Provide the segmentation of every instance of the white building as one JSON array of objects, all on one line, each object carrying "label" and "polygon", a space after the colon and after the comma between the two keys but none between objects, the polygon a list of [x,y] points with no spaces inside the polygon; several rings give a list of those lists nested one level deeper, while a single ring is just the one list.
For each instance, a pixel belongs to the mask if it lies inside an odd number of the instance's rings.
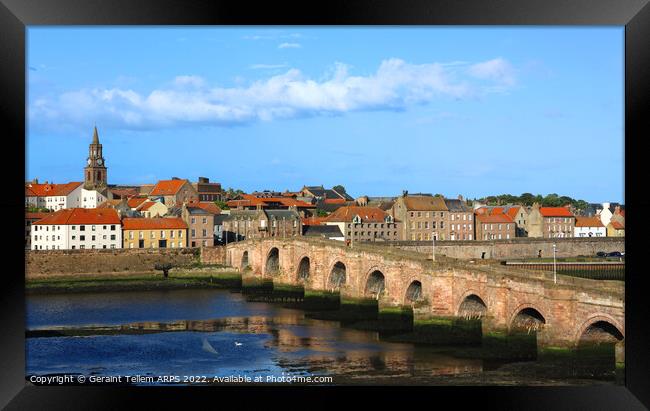
[{"label": "white building", "polygon": [[87,208],[97,208],[101,204],[112,197],[107,189],[105,195],[96,190],[89,190],[82,188],[81,192],[80,203],[76,207]]},{"label": "white building", "polygon": [[80,207],[80,202],[82,195],[82,182],[74,182],[63,184],[38,184],[36,180],[32,183],[27,183],[25,187],[26,191],[25,196],[25,207],[31,206],[38,207],[47,208],[53,211],[57,211],[62,209]]},{"label": "white building", "polygon": [[579,237],[583,238],[592,237],[606,237],[606,226],[603,225],[599,216],[585,217],[577,216],[576,219],[574,229],[574,237]]},{"label": "white building", "polygon": [[95,209],[74,208],[57,211],[33,224],[31,232],[31,250],[76,249],[94,249],[121,248],[122,240],[121,222],[116,210],[108,208]]}]

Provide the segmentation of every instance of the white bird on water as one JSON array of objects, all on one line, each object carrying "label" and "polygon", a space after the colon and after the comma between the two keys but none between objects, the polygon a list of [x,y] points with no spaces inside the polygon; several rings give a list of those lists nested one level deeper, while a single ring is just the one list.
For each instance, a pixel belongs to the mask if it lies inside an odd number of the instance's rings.
[{"label": "white bird on water", "polygon": [[235,345],[238,346],[242,346],[243,344],[239,342],[235,342]]}]

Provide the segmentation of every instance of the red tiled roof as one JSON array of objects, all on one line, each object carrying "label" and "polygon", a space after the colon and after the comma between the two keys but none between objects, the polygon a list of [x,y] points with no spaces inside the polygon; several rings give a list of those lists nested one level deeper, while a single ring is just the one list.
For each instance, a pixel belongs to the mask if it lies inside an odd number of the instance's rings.
[{"label": "red tiled roof", "polygon": [[149,195],[154,196],[158,196],[173,195],[177,193],[185,183],[188,183],[188,180],[184,179],[178,180],[161,180],[154,186]]},{"label": "red tiled roof", "polygon": [[619,222],[614,220],[615,221],[611,221],[610,223],[614,229],[620,230],[624,229],[624,224],[623,224]]},{"label": "red tiled roof", "polygon": [[327,198],[323,200],[325,204],[342,204],[346,203],[347,200],[343,198],[333,199],[327,199]]},{"label": "red tiled roof", "polygon": [[110,190],[113,194],[114,195],[121,197],[131,197],[136,196],[139,194],[139,190],[135,188],[127,188],[125,189],[114,189]]},{"label": "red tiled roof", "polygon": [[127,200],[127,204],[130,208],[135,209],[139,206],[148,201],[148,198],[144,197],[132,197]]},{"label": "red tiled roof", "polygon": [[109,208],[74,208],[70,209],[64,209],[53,213],[49,213],[50,215],[36,222],[35,224],[42,225],[70,225],[77,224],[81,225],[98,224],[120,224],[120,219],[116,210]]},{"label": "red tiled roof", "polygon": [[591,217],[586,217],[576,216],[575,227],[603,227],[603,225],[599,217],[595,216]]},{"label": "red tiled roof", "polygon": [[26,213],[25,214],[25,219],[34,220],[39,220],[48,216],[52,214],[53,213],[43,212],[28,212]]},{"label": "red tiled roof", "polygon": [[25,187],[26,191],[26,196],[36,196],[40,197],[49,196],[65,196],[74,190],[82,184],[82,182],[71,182],[64,184],[37,184],[27,183]]},{"label": "red tiled roof", "polygon": [[148,201],[139,205],[136,209],[138,211],[146,211],[150,209],[153,205],[157,203],[158,202],[152,201]]},{"label": "red tiled roof", "polygon": [[490,215],[484,214],[479,214],[475,216],[478,223],[512,223],[513,221],[511,217],[506,214],[494,214]]},{"label": "red tiled roof", "polygon": [[216,215],[221,213],[221,210],[215,203],[211,202],[190,202],[187,206],[200,208],[212,214]]},{"label": "red tiled roof", "polygon": [[388,215],[385,211],[377,207],[349,206],[345,206],[339,208],[330,215],[323,221],[332,222],[351,222],[353,218],[357,215],[361,218],[363,223],[370,222],[384,222],[385,217]]},{"label": "red tiled roof", "polygon": [[519,212],[521,207],[516,206],[508,209],[505,214],[506,214],[511,218],[514,220],[516,219],[517,215]]},{"label": "red tiled roof", "polygon": [[569,209],[564,207],[540,207],[540,212],[542,216],[547,217],[573,217],[573,215]]},{"label": "red tiled roof", "polygon": [[305,225],[320,225],[327,220],[327,217],[312,217],[314,216],[310,217],[302,218],[302,224]]},{"label": "red tiled roof", "polygon": [[171,218],[125,218],[122,220],[123,230],[139,230],[166,229],[187,229],[187,224],[180,218],[175,217]]}]

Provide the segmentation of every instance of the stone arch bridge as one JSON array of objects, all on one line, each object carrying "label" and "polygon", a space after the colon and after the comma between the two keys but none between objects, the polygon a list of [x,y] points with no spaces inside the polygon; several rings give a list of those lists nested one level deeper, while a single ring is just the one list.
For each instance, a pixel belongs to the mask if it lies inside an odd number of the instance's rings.
[{"label": "stone arch bridge", "polygon": [[425,254],[374,245],[355,244],[351,247],[339,242],[321,239],[294,239],[248,240],[227,245],[225,263],[252,276],[271,279],[276,283],[302,285],[307,290],[338,291],[343,297],[376,298],[381,306],[392,305],[412,305],[416,318],[448,316],[481,318],[484,331],[535,330],[541,346],[575,346],[581,341],[593,339],[622,343],[625,334],[624,301],[624,284],[620,282],[598,281],[558,275],[556,284],[552,273],[514,268],[477,261],[466,261],[436,256],[436,262]]}]

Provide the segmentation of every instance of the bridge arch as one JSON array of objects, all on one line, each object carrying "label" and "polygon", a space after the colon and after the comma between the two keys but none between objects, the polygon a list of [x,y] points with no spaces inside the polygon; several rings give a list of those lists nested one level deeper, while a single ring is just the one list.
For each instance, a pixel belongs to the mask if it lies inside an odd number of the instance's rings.
[{"label": "bridge arch", "polygon": [[611,317],[605,314],[599,314],[591,317],[580,325],[575,336],[575,344],[577,345],[583,342],[616,342],[624,340],[624,329],[618,322]]},{"label": "bridge arch", "polygon": [[459,302],[457,312],[457,316],[461,317],[480,318],[486,316],[488,308],[486,303],[484,299],[480,297],[479,293],[473,290],[470,290],[465,293]]},{"label": "bridge arch", "polygon": [[311,265],[310,257],[305,255],[300,258],[298,265],[296,276],[297,281],[301,282],[305,282],[309,280],[310,277]]},{"label": "bridge arch", "polygon": [[244,250],[242,254],[241,262],[240,265],[240,269],[243,271],[248,265],[249,267],[249,252],[246,250]]},{"label": "bridge arch", "polygon": [[364,289],[364,296],[372,298],[379,298],[382,294],[386,293],[386,279],[384,273],[378,269],[372,268],[366,278]]},{"label": "bridge arch", "polygon": [[279,258],[279,250],[277,247],[273,247],[268,251],[265,266],[265,275],[274,275],[278,274],[280,269]]},{"label": "bridge arch", "polygon": [[423,288],[421,281],[417,280],[412,280],[406,289],[404,297],[406,303],[415,303],[424,300]]},{"label": "bridge arch", "polygon": [[546,319],[540,310],[532,304],[523,304],[518,307],[514,311],[510,318],[509,325],[509,331],[517,330],[521,331],[524,330],[528,332],[533,330],[538,331],[542,329],[546,323]]},{"label": "bridge arch", "polygon": [[333,290],[339,289],[345,285],[347,280],[347,269],[345,264],[340,261],[336,261],[332,267],[329,274],[326,288]]}]

